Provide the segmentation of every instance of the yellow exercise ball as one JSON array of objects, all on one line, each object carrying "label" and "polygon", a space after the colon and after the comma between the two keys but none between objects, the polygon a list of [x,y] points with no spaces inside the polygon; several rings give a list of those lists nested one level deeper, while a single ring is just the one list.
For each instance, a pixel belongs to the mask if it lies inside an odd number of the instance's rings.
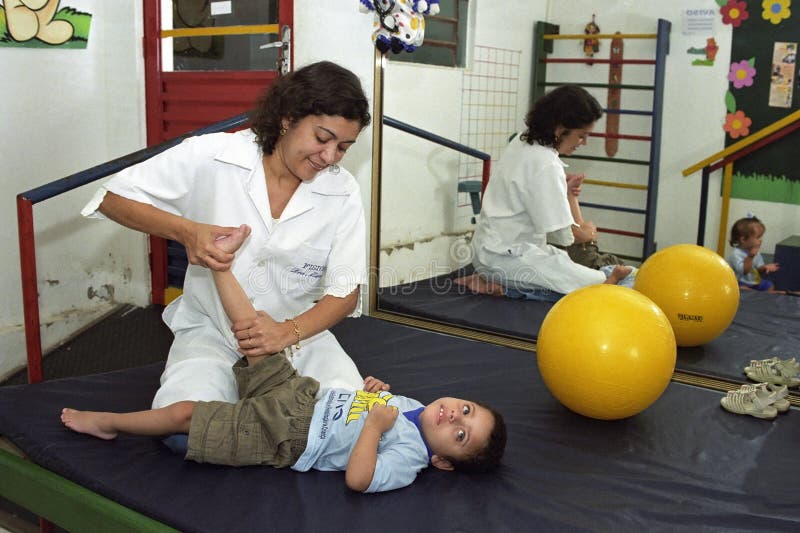
[{"label": "yellow exercise ball", "polygon": [[654,301],[664,312],[672,325],[678,346],[686,347],[704,345],[722,334],[732,321],[738,308],[740,294],[737,279],[732,269],[723,258],[711,250],[692,244],[681,244],[664,248],[646,259],[637,273],[633,287]]},{"label": "yellow exercise ball", "polygon": [[596,419],[609,420],[631,417],[649,407],[664,391],[672,377],[676,360],[676,345],[672,327],[663,312],[650,300],[639,292],[621,286],[601,284],[583,288],[566,295],[553,306],[542,323],[537,340],[537,359],[539,371],[548,389],[564,406],[579,414]]}]

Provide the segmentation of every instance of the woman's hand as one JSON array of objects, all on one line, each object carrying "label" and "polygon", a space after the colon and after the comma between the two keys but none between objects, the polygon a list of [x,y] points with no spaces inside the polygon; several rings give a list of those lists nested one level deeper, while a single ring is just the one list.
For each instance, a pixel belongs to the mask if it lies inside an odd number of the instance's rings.
[{"label": "woman's hand", "polygon": [[576,243],[596,242],[597,238],[597,229],[595,223],[590,221],[586,221],[577,226],[573,226],[573,235]]},{"label": "woman's hand", "polygon": [[293,325],[289,322],[276,322],[265,311],[258,311],[255,318],[238,321],[233,323],[231,328],[236,338],[239,342],[239,352],[246,356],[256,356],[277,353],[296,340]]},{"label": "woman's hand", "polygon": [[109,191],[98,208],[99,212],[118,223],[132,229],[165,238],[175,240],[185,246],[189,263],[223,271],[229,269],[234,256],[219,249],[213,243],[218,238],[229,235],[238,228],[202,224],[144,203],[125,198]]},{"label": "woman's hand", "polygon": [[186,228],[183,233],[182,243],[186,249],[187,257],[191,264],[202,266],[219,271],[225,271],[230,269],[235,254],[225,252],[214,244],[217,239],[231,235],[238,228],[203,224],[187,220]]}]

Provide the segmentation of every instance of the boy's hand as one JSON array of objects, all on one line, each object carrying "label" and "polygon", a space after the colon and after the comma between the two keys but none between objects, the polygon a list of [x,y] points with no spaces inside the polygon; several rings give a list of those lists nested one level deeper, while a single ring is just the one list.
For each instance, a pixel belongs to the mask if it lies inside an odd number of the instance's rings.
[{"label": "boy's hand", "polygon": [[367,392],[375,393],[376,392],[387,391],[390,389],[390,385],[386,383],[379,379],[372,376],[367,376],[364,380],[363,390]]},{"label": "boy's hand", "polygon": [[607,278],[605,282],[607,284],[616,284],[629,275],[633,271],[632,267],[623,265],[615,265],[611,273]]},{"label": "boy's hand", "polygon": [[375,402],[370,409],[365,422],[365,427],[369,427],[378,431],[382,434],[390,429],[393,425],[399,413],[398,408],[376,403]]},{"label": "boy's hand", "polygon": [[770,264],[765,264],[763,267],[764,273],[772,273],[778,271],[780,268],[778,263],[768,263]]},{"label": "boy's hand", "polygon": [[749,249],[749,254],[751,257],[755,257],[758,254],[760,249],[760,245],[756,245]]}]

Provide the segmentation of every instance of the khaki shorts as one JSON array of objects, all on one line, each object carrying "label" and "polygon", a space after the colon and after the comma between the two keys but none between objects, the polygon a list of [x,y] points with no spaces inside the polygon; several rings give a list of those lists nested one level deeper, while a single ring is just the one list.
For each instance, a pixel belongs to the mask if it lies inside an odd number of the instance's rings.
[{"label": "khaki shorts", "polygon": [[599,269],[604,266],[620,264],[625,264],[619,258],[612,254],[600,252],[598,247],[594,242],[574,243],[568,247],[558,246],[558,247],[566,250],[573,262],[594,269]]},{"label": "khaki shorts", "polygon": [[268,465],[276,467],[285,467],[293,465],[305,450],[309,427],[316,401],[315,397],[320,384],[312,378],[300,376],[281,353],[268,357],[250,368],[243,358],[233,368],[239,389],[241,400],[234,404],[223,402],[198,402],[193,413],[189,434],[187,459],[199,462],[236,466],[253,465]]}]

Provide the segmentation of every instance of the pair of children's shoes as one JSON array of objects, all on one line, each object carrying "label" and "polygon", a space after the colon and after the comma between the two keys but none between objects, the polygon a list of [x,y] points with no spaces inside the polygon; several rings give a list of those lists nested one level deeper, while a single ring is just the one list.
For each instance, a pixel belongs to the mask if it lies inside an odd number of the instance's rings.
[{"label": "pair of children's shoes", "polygon": [[743,384],[739,389],[728,391],[727,395],[720,400],[721,406],[730,412],[738,414],[745,414],[764,419],[774,419],[779,412],[787,412],[790,406],[790,401],[786,398],[788,394],[786,385],[777,385],[769,383]]},{"label": "pair of children's shoes", "polygon": [[795,358],[785,359],[780,359],[776,357],[760,360],[751,360],[750,364],[744,368],[744,373],[751,379],[757,382],[763,382],[790,387],[794,387],[800,385],[800,365]]}]

